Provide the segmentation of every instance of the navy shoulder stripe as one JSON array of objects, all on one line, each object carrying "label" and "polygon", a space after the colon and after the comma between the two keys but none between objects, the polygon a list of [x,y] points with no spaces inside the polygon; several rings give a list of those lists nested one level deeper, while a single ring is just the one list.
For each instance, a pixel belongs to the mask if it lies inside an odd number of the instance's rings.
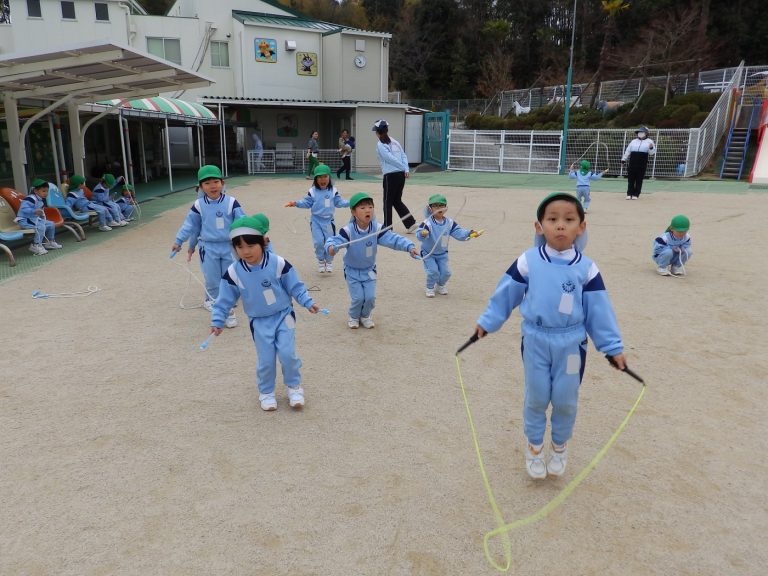
[{"label": "navy shoulder stripe", "polygon": [[287,261],[284,261],[284,266],[282,270],[281,275],[285,275],[286,274],[292,269],[292,265]]},{"label": "navy shoulder stripe", "polygon": [[227,270],[222,277],[222,279],[226,280],[230,285],[236,285],[234,281],[231,277],[228,270]]},{"label": "navy shoulder stripe", "polygon": [[605,286],[601,275],[598,271],[598,274],[587,283],[583,288],[583,292],[594,291],[605,291]]},{"label": "navy shoulder stripe", "polygon": [[198,210],[196,205],[193,204],[191,211],[195,213],[200,214],[199,210]]},{"label": "navy shoulder stripe", "polygon": [[667,243],[662,236],[660,236],[655,239],[656,242],[661,244],[663,245],[667,245]]},{"label": "navy shoulder stripe", "polygon": [[345,240],[349,241],[350,239],[349,234],[346,228],[347,227],[345,227],[340,230],[339,235],[343,237]]},{"label": "navy shoulder stripe", "polygon": [[507,275],[511,276],[512,279],[519,283],[523,284],[527,283],[526,279],[521,275],[517,267],[517,261],[516,259],[506,272]]}]

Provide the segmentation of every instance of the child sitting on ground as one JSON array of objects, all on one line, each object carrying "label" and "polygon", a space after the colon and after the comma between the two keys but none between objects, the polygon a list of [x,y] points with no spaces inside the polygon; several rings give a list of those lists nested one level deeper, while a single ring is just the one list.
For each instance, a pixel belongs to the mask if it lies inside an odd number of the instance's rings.
[{"label": "child sitting on ground", "polygon": [[61,249],[62,245],[55,241],[55,225],[45,217],[44,207],[50,184],[43,179],[37,178],[32,181],[32,186],[28,195],[22,199],[15,220],[21,228],[35,230],[34,240],[28,249],[35,255],[42,255],[47,254],[48,250]]},{"label": "child sitting on ground", "polygon": [[[626,367],[621,338],[613,310],[600,273],[595,263],[578,251],[573,243],[586,229],[583,206],[575,197],[566,193],[553,193],[544,198],[537,210],[536,233],[544,235],[545,245],[528,249],[509,268],[498,284],[486,309],[478,320],[475,333],[480,338],[499,329],[518,305],[523,319],[522,326],[524,381],[525,392],[523,414],[524,430],[527,441],[525,451],[526,471],[532,478],[542,479],[549,475],[560,476],[564,473],[567,459],[567,443],[572,436],[577,412],[578,393],[585,365],[588,335],[601,353],[612,356],[618,370]],[[548,460],[544,458],[543,449],[547,420],[547,407],[551,404],[551,448]]]},{"label": "child sitting on ground", "polygon": [[344,258],[344,271],[351,300],[348,321],[348,328],[357,329],[361,324],[366,328],[374,328],[374,322],[372,318],[372,311],[375,306],[377,273],[376,266],[377,246],[381,245],[396,250],[407,251],[416,259],[418,252],[413,242],[389,230],[382,230],[382,226],[374,218],[374,203],[372,198],[364,192],[359,192],[350,198],[349,205],[352,215],[349,223],[342,228],[337,235],[333,236],[326,241],[325,248],[332,257],[343,247],[347,248]]},{"label": "child sitting on ground", "polygon": [[98,227],[100,231],[111,231],[112,229],[107,223],[112,220],[108,209],[104,206],[88,199],[85,194],[85,178],[77,174],[73,174],[69,179],[69,182],[66,200],[67,205],[72,209],[79,212],[84,212],[93,211],[97,213]]},{"label": "child sitting on ground", "polygon": [[211,333],[220,334],[228,313],[241,296],[243,301],[243,307],[250,320],[251,330],[258,356],[257,381],[261,408],[267,412],[278,409],[275,395],[276,355],[280,361],[290,407],[296,409],[303,408],[305,401],[300,372],[301,362],[295,351],[295,314],[292,304],[292,298],[314,314],[319,310],[292,265],[275,253],[265,250],[269,221],[265,215],[257,214],[250,217],[241,217],[234,221],[229,228],[231,243],[239,260],[228,267],[221,280],[217,298],[212,310]]},{"label": "child sitting on ground", "polygon": [[[246,216],[237,199],[226,194],[222,174],[219,168],[213,165],[203,165],[198,172],[198,180],[203,196],[195,201],[178,232],[171,251],[179,252],[184,242],[189,239],[187,262],[191,260],[198,242],[200,242],[200,262],[205,281],[206,298],[202,306],[210,312],[218,295],[221,278],[233,261],[231,244],[228,231],[231,224],[237,219]],[[228,328],[238,326],[233,311],[225,321]]]},{"label": "child sitting on ground", "polygon": [[115,201],[120,209],[122,216],[125,221],[129,222],[134,220],[134,213],[136,209],[136,204],[134,192],[134,188],[132,185],[125,183],[122,188],[121,197]]},{"label": "child sitting on ground", "polygon": [[107,225],[111,227],[124,226],[129,223],[124,219],[121,211],[118,205],[111,199],[111,189],[117,184],[123,181],[122,175],[116,180],[114,176],[109,173],[105,173],[98,184],[92,189],[92,201],[97,204],[101,205],[108,209],[112,219]]},{"label": "child sitting on ground", "polygon": [[443,194],[433,194],[428,200],[427,212],[428,218],[419,225],[416,234],[422,244],[420,254],[426,275],[426,297],[431,298],[435,297],[435,286],[437,286],[437,292],[442,295],[448,294],[446,284],[451,275],[448,259],[448,245],[450,236],[462,242],[477,237],[484,231],[478,231],[463,229],[454,221],[444,215],[447,209],[447,200]]},{"label": "child sitting on ground", "polygon": [[590,162],[583,159],[580,163],[580,168],[577,172],[575,163],[571,165],[569,173],[569,178],[577,180],[576,191],[576,196],[582,204],[585,213],[588,211],[591,199],[590,196],[590,180],[598,180],[609,171],[607,169],[602,172],[592,172]]},{"label": "child sitting on ground", "polygon": [[692,241],[688,232],[690,225],[689,219],[683,215],[676,215],[672,219],[670,224],[665,232],[654,239],[652,258],[657,267],[657,274],[665,276],[670,275],[670,266],[672,275],[685,275],[685,265],[692,255]]},{"label": "child sitting on ground", "polygon": [[349,206],[349,202],[343,199],[333,185],[330,175],[332,170],[325,164],[319,164],[313,172],[314,178],[313,186],[309,190],[306,196],[301,200],[288,202],[284,207],[310,208],[311,212],[310,228],[314,247],[320,273],[331,273],[333,269],[333,256],[328,254],[325,249],[325,241],[336,233],[334,214],[335,208]]}]

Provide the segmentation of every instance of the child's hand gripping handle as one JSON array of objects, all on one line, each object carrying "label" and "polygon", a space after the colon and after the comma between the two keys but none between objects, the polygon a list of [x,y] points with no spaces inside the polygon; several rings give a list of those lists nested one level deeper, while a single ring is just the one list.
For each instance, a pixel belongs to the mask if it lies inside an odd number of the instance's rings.
[{"label": "child's hand gripping handle", "polygon": [[618,365],[612,356],[606,354],[606,358],[613,367],[618,369],[626,373],[633,378],[644,385],[645,385],[644,380],[635,372],[630,369],[625,365],[624,369],[619,369]]},{"label": "child's hand gripping handle", "polygon": [[478,341],[479,337],[478,333],[474,333],[456,352],[457,356],[468,347]]}]

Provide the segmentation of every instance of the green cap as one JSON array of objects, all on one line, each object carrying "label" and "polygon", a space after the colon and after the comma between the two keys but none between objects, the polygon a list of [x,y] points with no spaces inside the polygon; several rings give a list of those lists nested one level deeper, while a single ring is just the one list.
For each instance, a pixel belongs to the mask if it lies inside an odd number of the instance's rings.
[{"label": "green cap", "polygon": [[684,215],[677,215],[672,218],[669,228],[670,230],[678,232],[687,232],[690,227],[690,223],[689,218]]},{"label": "green cap", "polygon": [[40,178],[35,178],[32,182],[31,184],[33,188],[47,187],[50,185],[47,181]]},{"label": "green cap", "polygon": [[86,182],[85,178],[82,176],[77,174],[73,174],[69,179],[70,186],[73,188],[78,188],[78,187]]},{"label": "green cap", "polygon": [[269,230],[269,220],[264,214],[259,213],[254,215],[242,217],[235,220],[230,226],[229,238],[233,239],[239,236],[248,235],[264,236]]},{"label": "green cap", "polygon": [[315,168],[313,172],[313,176],[330,175],[332,171],[331,171],[330,167],[326,164],[320,163]]},{"label": "green cap", "polygon": [[197,176],[199,183],[207,179],[215,178],[219,179],[223,178],[221,171],[217,166],[213,165],[203,165],[199,170]]},{"label": "green cap", "polygon": [[122,187],[124,191],[125,190],[134,191],[134,186],[130,184],[126,183],[124,183]]},{"label": "green cap", "polygon": [[105,182],[109,188],[112,188],[115,184],[116,181],[114,176],[110,173],[105,173],[101,178],[101,180]]},{"label": "green cap", "polygon": [[582,160],[580,163],[580,173],[585,174],[590,170],[591,166],[590,162],[586,160]]},{"label": "green cap", "polygon": [[447,201],[445,196],[441,194],[435,194],[431,196],[430,196],[428,200],[428,204],[430,205],[435,204],[442,204],[447,206]]},{"label": "green cap", "polygon": [[355,194],[350,198],[350,208],[354,208],[363,200],[367,199],[373,201],[373,200],[369,195],[364,192],[359,192]]},{"label": "green cap", "polygon": [[571,194],[563,192],[553,192],[548,195],[542,200],[537,209],[537,221],[541,222],[546,208],[551,202],[558,200],[563,200],[571,202],[576,205],[581,220],[583,220],[585,215],[583,207],[577,198]]}]

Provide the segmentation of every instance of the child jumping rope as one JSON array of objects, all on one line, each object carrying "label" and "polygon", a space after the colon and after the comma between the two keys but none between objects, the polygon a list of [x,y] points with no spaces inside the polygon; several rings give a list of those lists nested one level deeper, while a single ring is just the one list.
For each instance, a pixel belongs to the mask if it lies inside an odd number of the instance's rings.
[{"label": "child jumping rope", "polygon": [[[229,236],[229,226],[238,218],[245,216],[243,209],[235,198],[226,194],[223,177],[219,167],[212,165],[204,165],[198,171],[199,188],[203,191],[203,196],[195,201],[178,232],[172,247],[172,252],[179,252],[184,242],[189,238],[189,244],[187,261],[190,262],[199,239],[200,245],[200,263],[205,280],[206,298],[203,305],[210,312],[214,301],[218,296],[221,277],[232,263],[232,251]],[[237,319],[232,311],[226,320],[226,327],[231,328],[237,326]]]},{"label": "child jumping rope", "polygon": [[477,237],[483,233],[462,228],[454,221],[444,215],[447,209],[447,200],[443,194],[434,194],[428,198],[427,212],[428,218],[418,226],[416,236],[421,242],[421,256],[426,276],[425,296],[432,299],[435,295],[435,287],[437,287],[437,292],[442,295],[447,295],[448,291],[446,285],[451,276],[451,271],[448,261],[448,252],[449,236],[462,242]]},{"label": "child jumping rope", "polygon": [[[583,206],[575,197],[566,193],[553,193],[544,198],[537,209],[536,233],[544,236],[546,244],[528,250],[515,260],[499,282],[486,309],[478,320],[474,333],[480,338],[499,329],[518,305],[523,319],[521,331],[525,386],[523,417],[526,439],[525,458],[527,474],[535,479],[564,475],[567,459],[567,443],[572,436],[577,412],[578,393],[584,371],[588,335],[599,351],[613,358],[614,366],[621,371],[626,367],[623,345],[612,307],[597,265],[576,249],[574,242],[586,229]],[[543,450],[548,407],[551,403],[551,446],[549,457],[545,462]]]},{"label": "child jumping rope", "polygon": [[335,208],[349,206],[349,202],[343,199],[333,185],[330,175],[332,170],[325,164],[319,164],[314,171],[314,183],[304,198],[298,201],[289,201],[284,207],[307,208],[311,210],[311,217],[310,226],[319,273],[331,273],[333,269],[333,256],[327,253],[324,246],[327,239],[336,234],[334,215]]},{"label": "child jumping rope", "polygon": [[212,310],[211,333],[219,335],[232,307],[242,297],[244,310],[248,317],[258,357],[257,380],[261,408],[267,412],[278,409],[275,394],[276,368],[276,358],[280,359],[290,407],[296,409],[303,408],[305,401],[300,372],[301,362],[295,351],[295,314],[292,304],[292,298],[315,315],[319,310],[291,264],[273,252],[265,250],[269,221],[265,215],[257,214],[250,217],[237,218],[228,229],[231,245],[237,252],[238,261],[228,267],[221,280],[217,298]]},{"label": "child jumping rope", "polygon": [[582,204],[585,213],[588,211],[591,199],[590,196],[590,181],[601,179],[608,171],[607,169],[602,172],[595,173],[591,171],[591,164],[586,160],[582,160],[578,171],[577,172],[575,163],[571,165],[569,173],[569,178],[577,180],[576,191],[576,196]]}]

